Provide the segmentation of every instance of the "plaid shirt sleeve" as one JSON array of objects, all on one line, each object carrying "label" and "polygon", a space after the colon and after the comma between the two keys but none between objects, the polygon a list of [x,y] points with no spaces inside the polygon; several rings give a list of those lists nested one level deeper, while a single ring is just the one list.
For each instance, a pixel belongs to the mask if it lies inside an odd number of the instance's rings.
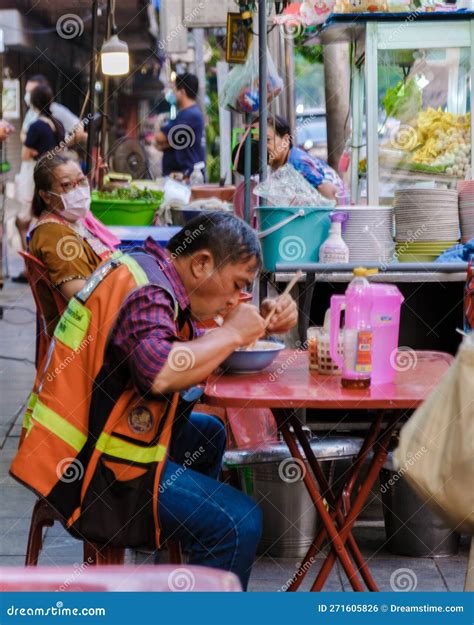
[{"label": "plaid shirt sleeve", "polygon": [[180,340],[176,333],[176,326],[174,320],[174,302],[170,295],[163,289],[155,285],[148,285],[134,291],[123,305],[118,317],[112,336],[110,346],[110,353],[116,365],[126,362],[135,388],[143,394],[148,393],[156,376],[165,364],[173,343]]}]

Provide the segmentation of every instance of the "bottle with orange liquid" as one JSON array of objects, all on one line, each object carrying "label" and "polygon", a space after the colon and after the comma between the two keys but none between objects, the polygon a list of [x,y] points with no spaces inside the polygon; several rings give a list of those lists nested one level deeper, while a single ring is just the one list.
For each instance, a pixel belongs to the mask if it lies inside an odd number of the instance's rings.
[{"label": "bottle with orange liquid", "polygon": [[[343,388],[362,389],[368,388],[371,383],[372,359],[372,336],[371,317],[373,302],[372,290],[367,278],[369,271],[364,268],[355,268],[354,277],[347,288],[344,296],[331,296],[331,338],[330,345],[331,357],[342,369],[342,384]],[[337,343],[340,324],[341,310],[345,305],[344,343],[343,358],[337,353]]]}]

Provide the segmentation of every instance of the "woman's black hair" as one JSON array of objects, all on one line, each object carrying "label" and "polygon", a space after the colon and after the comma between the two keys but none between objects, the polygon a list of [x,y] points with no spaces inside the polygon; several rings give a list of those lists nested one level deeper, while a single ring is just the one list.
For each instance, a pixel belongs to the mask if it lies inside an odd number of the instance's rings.
[{"label": "woman's black hair", "polygon": [[261,249],[259,240],[255,230],[244,221],[232,214],[221,212],[205,212],[187,222],[186,226],[171,238],[167,245],[167,249],[173,257],[184,256],[189,256],[203,249],[211,251],[216,266],[221,267],[229,263],[239,263],[246,262],[255,256],[258,268],[261,268]]},{"label": "woman's black hair", "polygon": [[68,163],[74,159],[59,153],[55,154],[47,153],[38,160],[34,169],[34,180],[35,186],[34,195],[32,203],[32,211],[35,217],[39,217],[43,211],[47,209],[47,205],[41,197],[38,191],[50,191],[52,187],[54,179],[54,171],[57,167]]},{"label": "woman's black hair", "polygon": [[60,121],[53,117],[50,108],[54,96],[51,88],[46,84],[40,84],[31,91],[30,100],[31,105],[43,115],[52,121],[55,129],[56,140],[58,144],[64,140],[65,134],[64,127]]},{"label": "woman's black hair", "polygon": [[275,133],[280,137],[288,136],[289,147],[293,147],[293,139],[290,126],[287,120],[280,116],[276,115],[272,117],[268,117],[268,126],[274,128]]}]

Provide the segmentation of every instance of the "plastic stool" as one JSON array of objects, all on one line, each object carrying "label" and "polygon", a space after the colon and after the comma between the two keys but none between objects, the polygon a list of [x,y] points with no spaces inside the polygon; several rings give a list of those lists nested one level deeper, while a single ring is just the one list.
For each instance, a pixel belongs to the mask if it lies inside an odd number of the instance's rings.
[{"label": "plastic stool", "polygon": [[[34,506],[30,525],[25,562],[25,566],[37,566],[39,555],[43,547],[43,529],[46,527],[52,527],[56,521],[64,523],[63,517],[44,499],[39,499]],[[125,552],[125,548],[88,542],[89,541],[83,541],[83,558],[84,562],[90,565],[119,565],[124,563]],[[170,564],[182,564],[182,559],[181,546],[179,541],[170,540],[164,544],[167,549]]]}]

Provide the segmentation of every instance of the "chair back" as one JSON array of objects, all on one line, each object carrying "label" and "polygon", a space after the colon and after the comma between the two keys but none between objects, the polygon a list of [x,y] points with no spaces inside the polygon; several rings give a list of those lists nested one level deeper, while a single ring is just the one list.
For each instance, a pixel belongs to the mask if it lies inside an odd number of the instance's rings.
[{"label": "chair back", "polygon": [[48,298],[55,304],[57,319],[61,316],[67,306],[67,302],[62,294],[53,284],[50,280],[47,267],[38,259],[28,252],[19,252],[25,263],[27,278],[36,304],[37,318],[36,354],[35,361],[37,368],[48,349],[54,330],[47,321],[45,312],[45,299]]}]

